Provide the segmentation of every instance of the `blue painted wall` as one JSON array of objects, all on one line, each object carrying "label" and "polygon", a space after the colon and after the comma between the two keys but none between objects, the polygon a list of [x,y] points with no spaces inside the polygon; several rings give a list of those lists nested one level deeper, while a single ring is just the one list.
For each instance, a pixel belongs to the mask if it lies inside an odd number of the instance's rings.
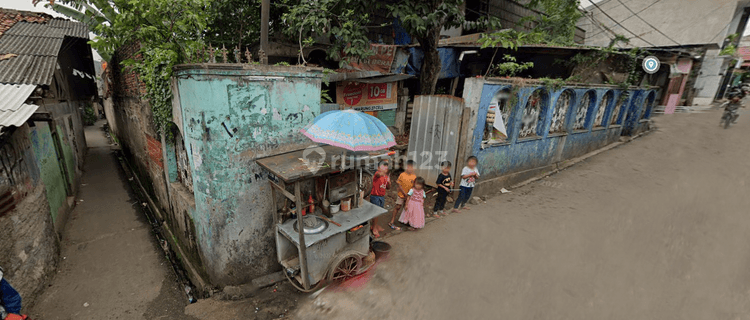
[{"label": "blue painted wall", "polygon": [[184,140],[193,174],[195,210],[191,215],[196,230],[198,247],[208,275],[214,285],[230,285],[243,283],[277,269],[271,210],[272,206],[270,186],[267,182],[267,174],[255,163],[256,159],[304,148],[312,143],[298,131],[320,113],[321,71],[317,69],[265,66],[236,67],[193,65],[176,67],[177,91],[183,127]]},{"label": "blue painted wall", "polygon": [[[632,88],[625,90],[615,87],[578,87],[547,88],[539,83],[528,84],[514,90],[509,82],[491,80],[484,83],[478,105],[472,108],[476,113],[476,125],[473,130],[469,152],[479,158],[479,168],[484,180],[532,169],[544,167],[561,161],[578,157],[617,141],[622,134],[634,134],[647,129],[656,94],[653,89]],[[505,88],[516,94],[516,103],[511,106],[506,125],[508,137],[505,143],[491,144],[482,141],[489,105],[495,94]],[[545,92],[541,106],[542,119],[537,125],[537,137],[519,138],[524,108],[530,97],[537,89]],[[573,94],[565,119],[565,130],[561,133],[548,133],[558,98],[566,89]],[[586,114],[585,130],[573,130],[577,108],[587,92],[593,92],[595,102],[591,103]],[[598,108],[606,108],[603,118],[605,126],[594,126],[595,118]],[[621,96],[626,91],[630,94],[618,114],[613,114]],[[606,106],[601,106],[602,98],[609,93],[613,95]],[[611,124],[611,117],[617,117],[617,124]],[[467,101],[471,101],[470,97],[464,97]]]}]

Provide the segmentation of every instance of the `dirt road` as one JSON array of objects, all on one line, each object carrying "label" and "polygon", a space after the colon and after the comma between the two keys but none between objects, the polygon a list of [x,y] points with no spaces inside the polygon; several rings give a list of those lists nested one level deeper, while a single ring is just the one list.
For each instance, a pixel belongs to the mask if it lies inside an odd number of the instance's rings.
[{"label": "dirt road", "polygon": [[424,230],[397,235],[386,240],[394,246],[390,259],[380,264],[364,286],[325,291],[318,299],[305,302],[295,316],[300,319],[687,319],[744,319],[750,317],[750,163],[750,114],[741,115],[738,125],[725,130],[718,126],[720,112],[714,111],[706,114],[682,114],[657,118],[658,131],[635,141],[589,159],[556,175],[490,199],[471,210],[432,222]]},{"label": "dirt road", "polygon": [[184,314],[184,308],[187,303],[170,270],[170,266],[157,246],[145,217],[138,209],[140,202],[133,197],[107,141],[99,126],[86,127],[86,137],[89,147],[78,202],[65,229],[61,245],[62,260],[56,275],[29,314],[35,319],[51,320],[86,319],[195,319]]}]

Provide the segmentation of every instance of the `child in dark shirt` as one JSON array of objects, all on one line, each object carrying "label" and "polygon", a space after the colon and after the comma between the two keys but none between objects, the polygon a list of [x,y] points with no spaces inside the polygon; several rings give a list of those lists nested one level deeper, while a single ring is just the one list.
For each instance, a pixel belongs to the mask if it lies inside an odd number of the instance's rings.
[{"label": "child in dark shirt", "polygon": [[439,214],[447,215],[444,210],[445,205],[447,198],[451,191],[454,184],[450,172],[452,164],[448,161],[441,162],[441,172],[438,176],[436,181],[437,191],[437,198],[433,210],[433,217],[439,217]]}]

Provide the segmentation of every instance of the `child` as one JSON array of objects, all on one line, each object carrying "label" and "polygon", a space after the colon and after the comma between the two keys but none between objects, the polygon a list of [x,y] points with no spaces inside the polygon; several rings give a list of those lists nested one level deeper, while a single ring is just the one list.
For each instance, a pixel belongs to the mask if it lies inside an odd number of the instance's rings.
[{"label": "child", "polygon": [[454,185],[450,172],[452,165],[450,161],[445,161],[441,163],[442,172],[438,176],[436,181],[437,191],[437,196],[433,210],[433,217],[440,217],[439,214],[446,215],[444,209],[447,197],[450,193],[451,189]]},{"label": "child", "polygon": [[409,230],[412,231],[418,229],[423,228],[425,224],[424,213],[424,206],[425,190],[424,192],[425,180],[421,177],[417,177],[414,181],[413,188],[408,193],[405,208],[400,217],[399,221],[410,226]]},{"label": "child", "polygon": [[475,156],[470,156],[467,160],[467,166],[463,168],[461,175],[460,192],[458,198],[455,203],[454,208],[451,212],[457,213],[459,206],[463,209],[469,210],[469,208],[465,206],[471,196],[477,178],[480,176],[477,168],[476,167],[478,161]]},{"label": "child", "polygon": [[[390,177],[388,171],[388,163],[384,161],[379,164],[377,172],[373,175],[373,187],[370,196],[370,202],[375,205],[380,207],[384,207],[386,190],[390,188]],[[384,230],[377,223],[377,217],[373,219],[372,226],[372,233],[375,238],[379,238],[380,236],[379,232]]]},{"label": "child", "polygon": [[390,229],[399,230],[401,229],[395,225],[395,221],[397,213],[399,212],[406,202],[407,192],[413,188],[414,182],[417,177],[414,173],[414,166],[415,162],[412,160],[408,160],[406,163],[406,167],[404,172],[400,174],[397,180],[397,186],[398,196],[394,210],[392,214],[392,218],[389,224]]}]

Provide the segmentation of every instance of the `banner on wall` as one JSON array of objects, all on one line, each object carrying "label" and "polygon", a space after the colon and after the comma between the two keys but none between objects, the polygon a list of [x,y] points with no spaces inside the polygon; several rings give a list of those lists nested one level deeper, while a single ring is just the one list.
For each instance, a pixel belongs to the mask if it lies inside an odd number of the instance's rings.
[{"label": "banner on wall", "polygon": [[346,109],[350,108],[355,110],[367,112],[397,109],[397,86],[395,82],[387,83],[364,83],[343,81],[337,83],[337,103]]},{"label": "banner on wall", "polygon": [[356,58],[351,59],[346,69],[350,69],[364,71],[378,71],[382,73],[390,73],[392,64],[396,55],[397,49],[396,45],[391,45],[371,44],[372,55],[362,59]]}]

